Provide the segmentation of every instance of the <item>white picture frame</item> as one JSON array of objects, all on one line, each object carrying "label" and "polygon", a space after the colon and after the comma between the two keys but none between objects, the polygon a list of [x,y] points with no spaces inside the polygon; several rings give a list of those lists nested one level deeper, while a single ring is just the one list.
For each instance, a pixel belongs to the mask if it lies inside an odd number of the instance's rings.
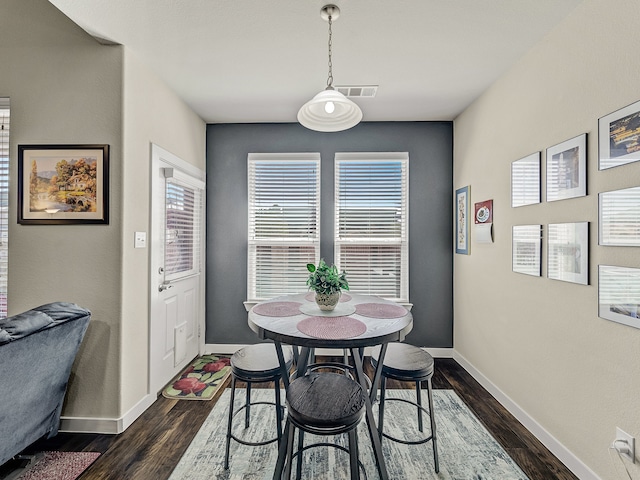
[{"label": "white picture frame", "polygon": [[598,316],[605,319],[640,329],[640,268],[634,268],[617,266],[599,265],[598,284]]},{"label": "white picture frame", "polygon": [[547,230],[547,278],[586,285],[589,281],[588,270],[589,247],[588,240],[589,222],[584,222],[549,224]]},{"label": "white picture frame", "polygon": [[599,157],[598,169],[603,170],[620,166],[640,160],[640,101],[636,102],[600,118],[598,122]]},{"label": "white picture frame", "polygon": [[511,167],[511,204],[512,208],[529,205],[541,203],[541,182],[540,178],[541,166],[541,152],[539,151],[512,162]]},{"label": "white picture frame", "polygon": [[587,134],[585,133],[546,149],[546,202],[578,197],[586,195],[586,151]]},{"label": "white picture frame", "polygon": [[513,272],[534,276],[541,276],[541,261],[542,225],[514,225],[512,229],[512,268]]},{"label": "white picture frame", "polygon": [[606,246],[640,246],[640,186],[599,193],[598,197],[599,213],[599,245]]}]

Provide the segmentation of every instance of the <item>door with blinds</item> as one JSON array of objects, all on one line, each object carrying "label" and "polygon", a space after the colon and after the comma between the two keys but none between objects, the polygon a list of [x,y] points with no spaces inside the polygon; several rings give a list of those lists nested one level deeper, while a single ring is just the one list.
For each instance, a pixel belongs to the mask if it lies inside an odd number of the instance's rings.
[{"label": "door with blinds", "polygon": [[204,188],[203,175],[193,174],[184,168],[194,169],[154,144],[152,150],[153,179],[152,184],[152,207],[153,215],[151,237],[151,253],[152,261],[150,347],[150,392],[157,392],[186,366],[199,353],[201,344],[200,335],[204,319],[202,262],[204,203]]}]

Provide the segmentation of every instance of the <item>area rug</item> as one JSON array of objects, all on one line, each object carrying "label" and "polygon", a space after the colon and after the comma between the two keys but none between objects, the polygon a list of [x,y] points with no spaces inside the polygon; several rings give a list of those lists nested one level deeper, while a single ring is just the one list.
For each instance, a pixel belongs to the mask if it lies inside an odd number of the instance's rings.
[{"label": "area rug", "polygon": [[[438,442],[440,473],[435,473],[431,443],[420,445],[404,445],[384,439],[382,445],[389,478],[407,480],[526,480],[527,477],[452,390],[434,390],[434,405]],[[225,441],[229,396],[228,389],[221,397],[174,470],[169,480],[212,480],[271,479],[277,458],[277,448],[275,443],[259,447],[248,447],[232,441],[229,471],[224,470]],[[336,449],[321,448],[307,450],[304,455],[302,478],[325,479],[349,479],[348,455]],[[389,402],[385,408],[385,432],[400,438],[415,440],[418,436],[415,408],[401,402]],[[245,431],[242,419],[236,418],[233,434],[250,441],[267,440],[275,431],[275,415],[272,406],[256,405],[251,418],[257,420]],[[360,459],[363,463],[369,480],[378,479],[372,448],[364,423],[359,426]],[[318,441],[326,441],[347,444],[344,436],[322,438],[305,434],[305,444]],[[254,389],[252,393],[252,401],[268,401],[273,398],[273,391]],[[387,390],[388,396],[415,399],[415,390]],[[428,417],[425,417],[425,433],[429,435]],[[237,407],[242,403],[243,395],[237,394]],[[428,398],[424,390],[423,399]],[[377,416],[377,406],[373,411]]]},{"label": "area rug", "polygon": [[100,452],[44,452],[44,458],[38,461],[34,466],[18,477],[18,480],[75,480],[100,456]]},{"label": "area rug", "polygon": [[177,377],[164,388],[162,392],[163,396],[170,399],[195,400],[210,400],[216,393],[231,373],[230,361],[230,357],[225,355],[214,355],[212,354],[199,357],[195,360]]}]

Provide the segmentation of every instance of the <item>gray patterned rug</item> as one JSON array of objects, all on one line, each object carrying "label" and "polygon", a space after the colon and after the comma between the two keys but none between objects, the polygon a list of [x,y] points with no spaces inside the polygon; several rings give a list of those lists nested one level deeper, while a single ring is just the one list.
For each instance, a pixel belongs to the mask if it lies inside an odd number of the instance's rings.
[{"label": "gray patterned rug", "polygon": [[[439,474],[434,473],[432,443],[414,446],[383,440],[383,450],[390,479],[415,480],[441,479],[454,480],[527,480],[526,476],[452,390],[434,390],[434,405],[438,443],[440,470]],[[260,447],[245,446],[232,441],[229,471],[224,471],[225,438],[230,392],[228,388],[215,406],[173,472],[169,480],[271,480],[277,456],[276,443]],[[349,479],[348,455],[336,449],[321,447],[305,451],[302,478],[309,479]],[[389,402],[385,409],[385,433],[410,440],[419,438],[415,408],[401,402]],[[275,431],[274,406],[253,406],[251,427],[245,431],[242,412],[234,421],[234,434],[249,441],[267,440]],[[372,449],[363,423],[359,428],[360,459],[363,463],[369,480],[378,479]],[[255,389],[252,393],[252,401],[273,401],[273,390]],[[305,435],[305,444],[317,441],[328,441],[345,444],[347,439],[342,436],[320,439],[311,435]],[[388,395],[415,400],[415,390],[388,390]],[[236,403],[239,408],[245,392],[239,389],[236,394]],[[429,434],[429,420],[425,415],[425,433]],[[426,404],[426,390],[422,396]],[[373,411],[377,416],[377,405]]]}]

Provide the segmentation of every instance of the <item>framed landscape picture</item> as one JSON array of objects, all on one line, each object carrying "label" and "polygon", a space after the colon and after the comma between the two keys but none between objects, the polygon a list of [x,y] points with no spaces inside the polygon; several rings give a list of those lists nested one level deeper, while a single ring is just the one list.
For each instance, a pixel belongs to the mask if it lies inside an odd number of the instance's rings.
[{"label": "framed landscape picture", "polygon": [[599,119],[598,125],[599,145],[599,162],[598,169],[602,170],[623,165],[640,160],[640,101],[638,101]]},{"label": "framed landscape picture", "polygon": [[18,223],[27,225],[32,224],[108,224],[108,181],[109,145],[18,145]]},{"label": "framed landscape picture", "polygon": [[541,247],[542,225],[515,225],[512,231],[512,270],[515,272],[535,276],[541,276]]},{"label": "framed landscape picture", "polygon": [[599,309],[598,315],[603,318],[640,329],[640,269],[615,266],[599,265],[598,297]]},{"label": "framed landscape picture", "polygon": [[469,192],[470,188],[468,185],[457,190],[455,199],[456,205],[455,212],[456,210],[456,253],[468,255],[469,253],[469,233],[470,229],[469,212],[470,205]]},{"label": "framed landscape picture", "polygon": [[547,274],[548,278],[587,285],[588,281],[588,222],[549,224],[547,233],[548,241],[548,255]]},{"label": "framed landscape picture", "polygon": [[511,163],[511,206],[516,207],[540,203],[540,168],[541,152],[537,152]]},{"label": "framed landscape picture", "polygon": [[583,134],[547,149],[546,156],[546,201],[553,201],[582,196],[586,196],[586,134]]}]

